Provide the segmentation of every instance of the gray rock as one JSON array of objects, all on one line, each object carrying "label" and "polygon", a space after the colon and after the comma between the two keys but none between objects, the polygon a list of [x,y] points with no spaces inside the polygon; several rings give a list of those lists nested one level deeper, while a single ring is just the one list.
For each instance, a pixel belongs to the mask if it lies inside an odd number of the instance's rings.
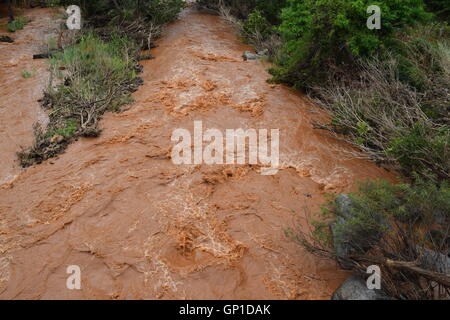
[{"label": "gray rock", "polygon": [[450,274],[450,258],[446,255],[440,253],[420,246],[416,246],[419,256],[419,260],[422,267],[432,271],[446,274]]},{"label": "gray rock", "polygon": [[343,194],[338,196],[335,200],[337,217],[335,222],[331,224],[331,230],[333,238],[333,242],[335,246],[335,250],[338,262],[342,269],[348,270],[352,270],[352,264],[344,260],[342,257],[348,256],[352,251],[353,248],[350,244],[350,239],[340,239],[337,234],[338,226],[346,221],[346,219],[350,219],[352,217],[351,210],[351,206],[352,202],[350,196]]},{"label": "gray rock", "polygon": [[243,55],[243,57],[244,61],[251,60],[256,60],[260,58],[260,56],[258,54],[252,53],[248,51],[245,51]]},{"label": "gray rock", "polygon": [[366,281],[357,276],[353,276],[348,279],[334,292],[332,296],[332,300],[390,300],[381,290],[372,290],[367,288]]},{"label": "gray rock", "polygon": [[348,194],[342,194],[338,196],[337,196],[335,200],[337,214],[342,217],[348,219],[352,217],[351,211],[352,205],[352,201]]},{"label": "gray rock", "polygon": [[331,224],[331,229],[333,240],[337,261],[341,268],[345,270],[351,270],[353,265],[342,258],[345,257],[351,254],[352,250],[352,248],[349,242],[339,239],[337,233],[337,229],[339,224],[343,219],[339,217],[338,217],[336,222]]},{"label": "gray rock", "polygon": [[[344,260],[344,258],[356,251],[361,251],[365,252],[371,248],[375,242],[381,238],[382,234],[381,232],[369,234],[363,234],[359,233],[348,234],[344,236],[338,232],[341,226],[349,219],[354,218],[354,212],[352,212],[352,201],[349,195],[343,194],[336,197],[335,201],[337,217],[335,222],[330,225],[331,229],[335,251],[339,265],[346,270],[352,269],[352,264]],[[380,215],[373,218],[388,229],[389,227],[387,221]]]}]

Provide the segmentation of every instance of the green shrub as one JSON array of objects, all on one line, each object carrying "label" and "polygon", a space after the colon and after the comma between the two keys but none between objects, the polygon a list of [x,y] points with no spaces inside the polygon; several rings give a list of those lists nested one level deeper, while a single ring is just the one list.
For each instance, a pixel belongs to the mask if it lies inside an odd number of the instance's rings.
[{"label": "green shrub", "polygon": [[448,0],[424,0],[428,10],[429,10],[436,14],[436,16],[443,20],[444,21],[450,21],[450,1]]},{"label": "green shrub", "polygon": [[383,59],[373,59],[360,64],[357,68],[360,79],[356,81],[335,81],[324,87],[320,86],[314,88],[315,93],[322,105],[330,110],[333,116],[329,128],[338,133],[345,134],[347,140],[363,151],[364,155],[380,163],[388,163],[394,165],[407,176],[414,177],[414,172],[423,177],[432,174],[440,179],[448,179],[450,171],[450,127],[443,116],[437,116],[438,120],[427,116],[429,101],[436,101],[434,107],[444,112],[446,99],[444,85],[437,87],[437,93],[433,95],[431,89],[427,89],[423,95],[409,85],[400,81],[398,73],[399,63],[396,57],[391,55]]},{"label": "green shrub", "polygon": [[21,72],[21,76],[26,79],[31,78],[33,76],[32,73],[28,72],[30,71],[24,70]]},{"label": "green shrub", "polygon": [[[443,276],[448,272],[447,256],[450,249],[450,186],[447,182],[437,183],[433,180],[425,181],[418,178],[414,184],[394,184],[384,181],[367,181],[360,184],[358,191],[345,196],[341,195],[330,201],[324,209],[327,214],[320,222],[311,222],[311,232],[299,230],[287,232],[287,235],[293,238],[311,252],[322,257],[334,258],[343,266],[362,276],[366,275],[367,267],[374,264],[379,266],[383,275],[382,286],[384,293],[395,299],[436,299],[436,291],[430,284],[437,278],[423,277],[428,271],[439,273]],[[448,282],[439,282],[443,290],[448,289]],[[405,264],[420,268],[419,272],[413,268],[404,268]],[[392,261],[398,262],[395,267]]]},{"label": "green shrub", "polygon": [[400,164],[405,172],[409,174],[417,173],[425,176],[429,171],[443,179],[450,179],[450,127],[444,126],[437,128],[430,127],[427,123],[418,122],[413,127],[406,130],[400,130],[392,140],[386,151],[389,155],[394,157]]},{"label": "green shrub", "polygon": [[[422,0],[391,1],[343,0],[330,1],[326,0],[288,0],[288,5],[281,13],[282,22],[279,29],[286,41],[282,58],[279,62],[280,68],[272,71],[278,80],[289,82],[300,88],[308,88],[329,78],[330,73],[327,67],[333,65],[342,68],[352,63],[355,57],[366,57],[389,45],[396,31],[402,30],[406,27],[430,19],[430,15],[426,13]],[[369,30],[366,26],[368,15],[366,11],[369,5],[380,5],[382,12],[382,30]]]},{"label": "green shrub", "polygon": [[8,23],[7,26],[7,30],[12,33],[17,31],[18,30],[22,30],[27,23],[27,19],[24,17],[18,17],[13,21]]},{"label": "green shrub", "polygon": [[174,20],[180,11],[184,6],[184,0],[156,0],[146,1],[124,0],[99,0],[95,1],[73,0],[62,0],[61,5],[79,5],[82,9],[83,13],[87,18],[91,18],[95,16],[107,16],[111,17],[119,15],[123,18],[127,20],[133,19],[137,16],[145,16],[155,24],[163,24]]},{"label": "green shrub", "polygon": [[431,25],[417,27],[400,36],[398,42],[393,49],[399,62],[398,68],[399,80],[413,87],[423,96],[421,103],[422,110],[426,113],[428,117],[439,123],[445,123],[444,119],[446,118],[448,103],[448,85],[450,82],[450,44],[448,37],[450,34],[450,29],[442,24],[429,24]]},{"label": "green shrub", "polygon": [[278,25],[281,23],[281,19],[280,15],[283,8],[285,8],[286,4],[287,4],[287,0],[256,0],[256,9],[259,10],[266,20],[272,25]]},{"label": "green shrub", "polygon": [[[349,195],[352,204],[351,209],[351,217],[340,223],[338,230],[338,235],[343,238],[355,238],[353,234],[364,235],[373,234],[373,230],[383,231],[384,232],[388,230],[387,225],[393,223],[392,219],[400,221],[400,223],[409,223],[413,225],[417,225],[424,224],[431,228],[440,224],[442,228],[446,228],[446,221],[450,221],[450,186],[446,181],[439,184],[432,180],[427,181],[418,179],[415,184],[392,184],[383,180],[367,181],[360,184],[358,191]],[[336,212],[336,207],[334,201],[328,204],[331,208],[332,212]]]},{"label": "green shrub", "polygon": [[267,38],[271,31],[271,27],[267,20],[263,15],[261,11],[257,9],[255,9],[248,17],[244,24],[243,25],[243,29],[246,35],[257,35],[261,37],[263,39]]}]

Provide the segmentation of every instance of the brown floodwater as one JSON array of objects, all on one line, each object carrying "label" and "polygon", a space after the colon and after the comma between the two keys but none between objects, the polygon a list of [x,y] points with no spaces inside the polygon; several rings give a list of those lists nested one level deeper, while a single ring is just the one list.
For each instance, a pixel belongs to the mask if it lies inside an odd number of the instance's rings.
[{"label": "brown floodwater", "polygon": [[[45,124],[47,118],[44,111],[40,107],[37,100],[42,97],[43,90],[48,82],[48,68],[45,60],[32,60],[33,54],[45,52],[48,40],[55,32],[56,25],[53,12],[49,9],[37,9],[20,12],[32,20],[23,30],[7,34],[5,26],[7,22],[5,8],[1,5],[0,12],[0,34],[9,36],[14,39],[14,43],[6,43],[0,42],[0,153],[1,160],[0,173],[0,183],[11,181],[20,171],[16,161],[16,152],[20,151],[22,147],[30,146],[33,140],[33,124],[38,121]],[[32,77],[24,78],[21,73],[29,73]]]},{"label": "brown floodwater", "polygon": [[[329,299],[332,293],[348,275],[332,261],[315,258],[286,236],[285,231],[294,228],[307,228],[307,220],[319,211],[327,193],[353,191],[357,182],[369,178],[393,179],[393,175],[369,162],[349,157],[350,147],[321,131],[313,129],[311,121],[327,118],[309,99],[283,86],[268,84],[266,67],[259,61],[243,61],[241,55],[248,47],[239,41],[232,27],[219,17],[185,10],[178,21],[168,26],[153,53],[156,59],[143,62],[145,83],[134,95],[135,102],[122,113],[108,114],[101,120],[102,136],[94,139],[81,139],[70,146],[64,155],[27,169],[19,169],[14,153],[32,143],[32,123],[46,119],[38,104],[48,76],[46,63],[30,59],[52,22],[52,11],[39,9],[26,12],[35,18],[24,30],[15,33],[15,44],[0,44],[0,155],[2,162],[0,175],[0,299]],[[204,128],[231,129],[245,128],[280,129],[281,170],[274,176],[262,176],[258,166],[174,165],[170,158],[172,131],[178,128],[192,129],[195,120],[202,120]],[[81,269],[81,290],[68,290],[66,285],[68,265],[78,265]],[[21,70],[35,68],[35,75],[27,80],[21,76]]]}]

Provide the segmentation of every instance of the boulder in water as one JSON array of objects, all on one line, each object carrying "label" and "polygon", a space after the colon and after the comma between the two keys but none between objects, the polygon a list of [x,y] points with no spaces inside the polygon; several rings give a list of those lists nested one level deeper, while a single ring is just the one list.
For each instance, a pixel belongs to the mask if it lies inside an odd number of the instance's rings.
[{"label": "boulder in water", "polygon": [[11,37],[4,35],[0,35],[0,42],[13,43],[14,41]]},{"label": "boulder in water", "polygon": [[243,55],[243,57],[244,61],[251,60],[256,60],[260,58],[260,56],[258,54],[250,52],[251,51],[245,51]]},{"label": "boulder in water", "polygon": [[357,276],[352,276],[345,281],[332,295],[332,300],[390,300],[381,290],[377,290],[369,289],[365,281],[361,278]]}]

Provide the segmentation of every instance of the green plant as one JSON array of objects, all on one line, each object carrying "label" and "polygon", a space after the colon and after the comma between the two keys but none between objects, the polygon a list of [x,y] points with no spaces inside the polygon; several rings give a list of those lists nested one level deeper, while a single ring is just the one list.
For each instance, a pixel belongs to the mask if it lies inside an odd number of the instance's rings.
[{"label": "green plant", "polygon": [[444,21],[449,21],[450,17],[450,1],[448,0],[424,0],[428,10],[429,10],[436,14],[436,16],[443,20]]},{"label": "green plant", "polygon": [[389,146],[386,150],[388,154],[394,157],[400,164],[405,171],[410,174],[415,173],[425,175],[431,172],[438,175],[441,179],[450,179],[450,127],[444,126],[434,128],[429,125],[422,122],[417,122],[411,128],[404,130],[399,130],[391,141]]},{"label": "green plant", "polygon": [[15,20],[7,24],[7,30],[12,33],[17,31],[18,30],[22,30],[26,24],[27,23],[27,19],[24,17],[17,17]]},{"label": "green plant", "polygon": [[411,30],[399,36],[397,43],[393,49],[397,57],[399,63],[398,68],[399,80],[415,88],[423,97],[421,103],[422,110],[433,120],[439,122],[446,118],[448,102],[448,95],[447,90],[450,79],[450,44],[448,37],[450,34],[450,29],[445,25],[433,23],[425,26],[420,26]]},{"label": "green plant", "polygon": [[272,25],[279,25],[281,22],[281,18],[280,16],[282,9],[286,7],[287,1],[288,0],[256,0],[256,9],[260,11],[267,21]]},{"label": "green plant", "polygon": [[257,9],[255,9],[248,17],[244,24],[243,25],[243,29],[246,35],[257,35],[262,38],[267,38],[271,31],[271,26],[263,15],[262,12]]},{"label": "green plant", "polygon": [[418,178],[414,184],[394,184],[384,181],[367,181],[360,184],[358,191],[345,196],[341,195],[330,201],[324,209],[328,214],[320,221],[311,222],[312,233],[299,230],[289,230],[286,235],[294,239],[312,253],[322,257],[335,258],[340,263],[362,276],[366,275],[367,267],[374,264],[380,266],[383,275],[382,286],[385,293],[392,298],[413,299],[434,299],[436,293],[429,283],[437,282],[444,291],[449,289],[449,284],[447,255],[450,249],[450,185],[446,182],[438,183],[433,179],[425,181]]},{"label": "green plant", "polygon": [[[331,82],[326,86],[317,86],[312,89],[322,105],[333,113],[332,121],[327,127],[331,130],[345,135],[345,139],[356,146],[364,152],[364,156],[380,163],[388,163],[397,165],[404,174],[410,177],[414,177],[414,173],[424,176],[434,175],[443,180],[448,179],[450,171],[450,125],[445,121],[446,99],[444,85],[438,86],[438,81],[445,83],[435,74],[432,78],[437,90],[436,94],[429,85],[422,95],[410,85],[401,81],[399,77],[399,61],[397,56],[393,54],[384,56],[384,59],[374,58],[359,63],[357,68],[359,76],[358,80],[344,78]],[[440,64],[439,58],[435,57],[435,64]],[[434,108],[430,109],[431,101],[434,101]],[[430,118],[430,110],[434,112]],[[410,58],[413,62],[418,60]]]},{"label": "green plant", "polygon": [[26,79],[29,78],[31,78],[33,76],[32,73],[28,72],[30,71],[23,70],[21,73],[21,76]]},{"label": "green plant", "polygon": [[[396,31],[402,30],[406,27],[431,18],[425,11],[422,0],[389,1],[347,0],[330,1],[326,0],[288,0],[288,5],[281,13],[282,22],[278,29],[282,34],[285,40],[282,58],[278,60],[279,68],[272,71],[276,79],[288,82],[300,88],[308,88],[333,77],[327,67],[338,66],[335,70],[347,68],[353,61],[355,57],[365,57],[371,55],[389,45]],[[366,11],[368,5],[380,5],[383,15],[381,30],[370,30],[365,26],[368,15]]]},{"label": "green plant", "polygon": [[155,0],[153,1],[149,1],[145,3],[144,10],[145,14],[150,21],[155,24],[159,25],[167,23],[175,20],[178,14],[185,4],[183,0]]}]

